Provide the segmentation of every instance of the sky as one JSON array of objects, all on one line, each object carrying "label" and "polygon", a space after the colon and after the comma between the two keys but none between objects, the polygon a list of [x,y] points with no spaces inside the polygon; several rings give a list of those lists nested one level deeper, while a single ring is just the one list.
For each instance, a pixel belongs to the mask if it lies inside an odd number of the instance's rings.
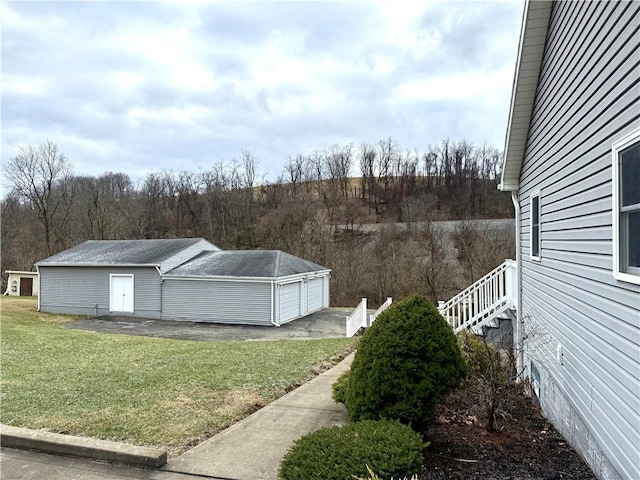
[{"label": "sky", "polygon": [[81,2],[1,2],[1,162],[14,158],[20,145],[38,145],[51,139],[71,162],[77,175],[99,175],[107,171],[128,173],[134,179],[162,170],[206,170],[219,161],[234,161],[247,149],[258,159],[260,172],[270,179],[281,173],[288,157],[340,145],[370,143],[391,137],[406,150],[423,150],[447,138],[503,148],[516,59],[523,5],[522,1],[426,1],[232,1],[208,2]]}]

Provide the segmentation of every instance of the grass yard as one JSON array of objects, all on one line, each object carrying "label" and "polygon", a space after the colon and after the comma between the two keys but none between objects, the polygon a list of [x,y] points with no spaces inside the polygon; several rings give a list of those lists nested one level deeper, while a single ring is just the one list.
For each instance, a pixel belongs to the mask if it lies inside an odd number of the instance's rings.
[{"label": "grass yard", "polygon": [[212,434],[285,393],[287,389],[312,377],[314,367],[352,347],[353,339],[333,339],[304,341],[244,342],[200,342],[105,334],[67,329],[59,326],[75,317],[38,313],[35,299],[3,297],[1,301],[1,397],[0,422],[11,425],[141,444],[165,446],[175,453]]}]

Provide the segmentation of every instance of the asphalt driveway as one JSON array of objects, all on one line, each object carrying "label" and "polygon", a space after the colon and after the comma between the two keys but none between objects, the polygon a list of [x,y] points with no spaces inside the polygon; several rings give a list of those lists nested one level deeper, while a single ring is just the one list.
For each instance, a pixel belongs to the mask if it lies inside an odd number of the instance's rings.
[{"label": "asphalt driveway", "polygon": [[66,324],[66,328],[107,333],[169,338],[188,340],[211,341],[244,341],[279,340],[302,340],[326,338],[340,338],[345,336],[345,317],[351,313],[352,309],[340,308],[329,308],[314,313],[306,317],[292,321],[280,327],[266,326],[231,325],[197,322],[160,320],[125,317],[105,316],[86,319]]}]

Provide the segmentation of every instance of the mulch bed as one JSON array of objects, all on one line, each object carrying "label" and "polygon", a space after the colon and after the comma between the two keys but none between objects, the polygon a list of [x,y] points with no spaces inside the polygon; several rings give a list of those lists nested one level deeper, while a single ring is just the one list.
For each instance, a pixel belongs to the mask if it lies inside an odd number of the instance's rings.
[{"label": "mulch bed", "polygon": [[496,432],[487,432],[477,410],[469,402],[472,397],[463,390],[451,396],[437,411],[435,424],[427,433],[427,440],[431,442],[425,453],[426,472],[422,480],[458,479],[471,480],[557,480],[578,479],[583,480],[596,479],[591,470],[551,424],[544,418],[536,401],[515,388],[503,402],[499,414]]}]

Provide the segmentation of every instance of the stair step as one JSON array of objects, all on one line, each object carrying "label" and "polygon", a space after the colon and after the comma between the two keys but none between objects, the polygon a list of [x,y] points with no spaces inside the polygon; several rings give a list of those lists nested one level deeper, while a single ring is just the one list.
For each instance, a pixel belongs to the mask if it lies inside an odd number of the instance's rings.
[{"label": "stair step", "polygon": [[474,326],[470,328],[470,329],[473,334],[479,336],[484,336],[484,330],[482,326]]},{"label": "stair step", "polygon": [[481,325],[486,327],[493,328],[498,328],[500,325],[500,321],[498,317],[494,317],[481,323]]}]

